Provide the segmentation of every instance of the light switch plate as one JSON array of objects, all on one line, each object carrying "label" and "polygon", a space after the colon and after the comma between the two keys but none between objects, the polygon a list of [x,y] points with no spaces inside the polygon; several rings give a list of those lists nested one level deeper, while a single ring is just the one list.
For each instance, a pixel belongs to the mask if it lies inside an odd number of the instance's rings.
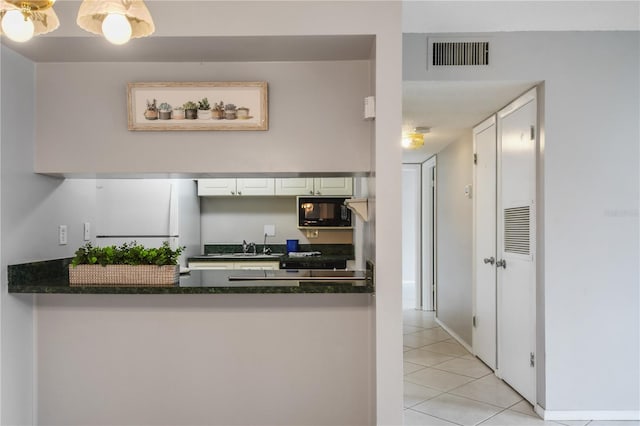
[{"label": "light switch plate", "polygon": [[276,235],[275,226],[276,225],[264,225],[264,234],[266,234],[268,236],[272,237]]},{"label": "light switch plate", "polygon": [[58,227],[58,231],[59,245],[66,245],[68,242],[67,225],[59,225]]},{"label": "light switch plate", "polygon": [[85,222],[83,225],[83,229],[84,241],[88,241],[91,239],[91,235],[90,224],[89,222]]}]

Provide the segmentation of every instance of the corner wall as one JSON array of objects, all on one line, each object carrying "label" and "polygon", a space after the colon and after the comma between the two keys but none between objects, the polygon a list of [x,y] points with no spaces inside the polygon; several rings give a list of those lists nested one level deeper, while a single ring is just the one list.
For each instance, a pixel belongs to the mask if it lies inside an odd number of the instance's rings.
[{"label": "corner wall", "polygon": [[472,224],[472,200],[464,195],[464,186],[473,183],[472,156],[473,152],[472,135],[470,134],[451,144],[437,155],[437,216],[436,227],[437,243],[436,270],[437,318],[449,329],[471,347],[472,341]]},{"label": "corner wall", "polygon": [[545,288],[537,294],[543,297],[544,321],[538,324],[544,331],[538,333],[538,348],[545,348],[545,361],[537,367],[546,380],[539,381],[538,400],[548,419],[597,418],[631,419],[640,417],[640,286],[638,263],[640,255],[638,212],[640,188],[639,165],[640,67],[638,31],[579,32],[522,32],[481,34],[491,42],[492,64],[487,69],[425,70],[427,34],[408,34],[404,36],[404,79],[436,81],[502,81],[507,80],[544,81],[544,145],[540,164],[544,182],[543,219],[539,233],[544,239],[544,255],[537,260],[543,263],[544,276],[537,282]]},{"label": "corner wall", "polygon": [[[3,46],[1,50],[1,95],[2,111],[0,140],[1,144],[0,192],[1,220],[0,236],[1,254],[1,277],[2,283],[0,291],[1,359],[0,376],[2,380],[1,423],[8,425],[34,424],[38,421],[34,417],[34,296],[7,294],[7,265],[31,261],[73,256],[74,249],[82,244],[82,223],[93,218],[95,203],[95,186],[92,181],[62,180],[39,176],[33,173],[35,97],[35,64]],[[58,246],[56,227],[65,223],[68,227],[68,245]]]}]

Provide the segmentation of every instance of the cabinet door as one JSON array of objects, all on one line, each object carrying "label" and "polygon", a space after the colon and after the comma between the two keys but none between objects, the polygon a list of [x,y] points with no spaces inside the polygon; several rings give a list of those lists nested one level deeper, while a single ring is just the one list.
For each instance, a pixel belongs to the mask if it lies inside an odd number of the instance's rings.
[{"label": "cabinet door", "polygon": [[198,179],[197,183],[199,196],[232,196],[237,194],[236,183],[236,178],[214,178],[212,179]]},{"label": "cabinet door", "polygon": [[353,192],[353,178],[349,177],[333,177],[329,178],[314,178],[314,191],[315,195],[350,196]]},{"label": "cabinet door", "polygon": [[275,183],[273,178],[244,178],[240,179],[237,179],[237,195],[241,195],[244,196],[246,195],[275,196]]},{"label": "cabinet door", "polygon": [[234,263],[234,269],[241,270],[279,270],[279,262],[273,262],[255,261],[253,262],[249,261],[247,262],[238,262]]},{"label": "cabinet door", "polygon": [[189,262],[188,268],[195,270],[230,270],[234,269],[234,262],[203,261],[196,261],[194,262]]},{"label": "cabinet door", "polygon": [[314,178],[275,178],[275,195],[289,195],[293,196],[304,195],[314,195]]}]

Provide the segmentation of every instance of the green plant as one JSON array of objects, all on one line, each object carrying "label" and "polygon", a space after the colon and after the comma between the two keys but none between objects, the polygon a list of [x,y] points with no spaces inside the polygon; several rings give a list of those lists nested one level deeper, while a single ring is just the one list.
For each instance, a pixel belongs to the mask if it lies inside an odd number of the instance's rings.
[{"label": "green plant", "polygon": [[236,106],[233,104],[226,104],[225,107],[224,107],[226,111],[234,111],[236,110]]},{"label": "green plant", "polygon": [[169,104],[165,102],[159,105],[159,110],[163,112],[168,112],[172,111],[172,106]]},{"label": "green plant", "polygon": [[214,105],[213,109],[219,111],[223,111],[224,109],[224,105],[223,101],[220,101],[218,104],[214,103]]},{"label": "green plant", "polygon": [[148,98],[146,101],[147,106],[147,110],[153,111],[157,111],[156,99],[153,99],[153,102],[149,102]]},{"label": "green plant", "polygon": [[211,107],[206,97],[199,101],[198,104],[198,109],[201,110],[210,110],[211,108]]},{"label": "green plant", "polygon": [[181,247],[174,250],[170,248],[168,242],[164,242],[160,248],[146,248],[135,241],[131,243],[125,243],[118,247],[117,246],[95,247],[89,243],[81,247],[75,252],[75,256],[72,260],[73,268],[80,264],[99,265],[155,265],[159,266],[168,265],[176,265],[179,256],[185,248]]},{"label": "green plant", "polygon": [[193,102],[191,101],[187,101],[183,106],[184,109],[187,110],[195,110],[197,109],[197,105]]}]

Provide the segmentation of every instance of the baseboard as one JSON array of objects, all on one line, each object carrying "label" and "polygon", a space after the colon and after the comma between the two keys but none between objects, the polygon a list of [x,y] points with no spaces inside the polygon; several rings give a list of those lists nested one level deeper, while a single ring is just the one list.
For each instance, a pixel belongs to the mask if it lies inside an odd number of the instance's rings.
[{"label": "baseboard", "polygon": [[539,416],[545,420],[551,420],[555,421],[564,420],[612,420],[610,421],[621,420],[640,420],[640,411],[629,410],[611,411],[601,410],[603,411],[583,410],[546,410],[538,405],[536,405],[534,409]]},{"label": "baseboard", "polygon": [[460,344],[468,351],[473,355],[473,351],[470,345],[468,344],[463,340],[459,336],[443,323],[436,317],[435,320],[437,324],[441,327],[449,334]]}]

